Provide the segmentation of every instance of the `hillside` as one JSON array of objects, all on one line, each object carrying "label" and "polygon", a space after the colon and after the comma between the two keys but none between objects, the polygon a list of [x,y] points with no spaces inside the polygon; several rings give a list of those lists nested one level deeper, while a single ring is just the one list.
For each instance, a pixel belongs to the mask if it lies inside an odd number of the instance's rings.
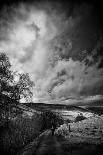
[{"label": "hillside", "polygon": [[90,110],[82,107],[76,106],[63,105],[57,104],[52,104],[36,103],[26,103],[25,105],[30,108],[34,110],[35,111],[40,113],[41,112],[48,111],[48,110],[56,113],[60,115],[64,120],[65,121],[74,121],[77,116],[81,114],[83,116],[86,118],[88,118],[94,115],[94,113]]}]

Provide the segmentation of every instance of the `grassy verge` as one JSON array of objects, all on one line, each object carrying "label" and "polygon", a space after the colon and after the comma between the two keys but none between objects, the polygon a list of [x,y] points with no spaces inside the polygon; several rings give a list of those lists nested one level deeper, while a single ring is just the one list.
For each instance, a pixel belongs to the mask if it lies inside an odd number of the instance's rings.
[{"label": "grassy verge", "polygon": [[8,126],[5,126],[5,125],[0,128],[1,132],[0,133],[1,133],[0,138],[0,150],[2,153],[3,154],[16,154],[16,152],[17,152],[26,145],[30,142],[36,137],[38,136],[41,130],[42,123],[41,123],[42,121],[41,116],[37,114],[35,114],[32,118],[28,117],[25,117],[19,116],[14,120],[9,121]]}]

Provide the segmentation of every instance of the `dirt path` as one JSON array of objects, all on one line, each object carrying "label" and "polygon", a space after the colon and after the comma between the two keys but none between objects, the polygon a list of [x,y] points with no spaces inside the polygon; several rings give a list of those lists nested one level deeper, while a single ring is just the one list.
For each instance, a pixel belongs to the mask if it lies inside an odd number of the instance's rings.
[{"label": "dirt path", "polygon": [[56,137],[51,135],[46,135],[42,142],[40,144],[35,154],[36,155],[63,155],[64,154],[61,148],[61,146],[59,142],[58,142]]},{"label": "dirt path", "polygon": [[31,143],[23,149],[23,151],[17,155],[65,155],[65,154],[62,149],[61,145],[57,139],[55,135],[53,136],[50,131],[47,131],[39,137],[37,141],[39,142],[36,142],[36,140]]},{"label": "dirt path", "polygon": [[69,142],[62,138],[59,138],[59,141],[55,134],[54,136],[52,135],[50,130],[48,130],[39,135],[39,137],[37,138],[24,148],[18,153],[16,154],[19,155],[83,155],[81,154],[85,155],[98,154],[100,155],[103,154],[103,149],[97,148],[99,147],[95,148],[97,146],[92,145],[88,145],[82,144],[81,146],[80,142],[77,146],[77,144],[71,145]]}]

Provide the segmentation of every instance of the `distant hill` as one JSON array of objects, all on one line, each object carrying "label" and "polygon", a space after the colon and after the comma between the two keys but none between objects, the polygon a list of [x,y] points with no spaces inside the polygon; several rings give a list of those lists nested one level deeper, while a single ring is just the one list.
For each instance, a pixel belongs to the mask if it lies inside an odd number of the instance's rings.
[{"label": "distant hill", "polygon": [[86,107],[86,109],[94,113],[99,115],[103,115],[103,106],[95,106],[91,107],[93,106],[90,106]]},{"label": "distant hill", "polygon": [[43,103],[25,103],[24,105],[28,106],[28,107],[38,110],[42,111],[40,110],[47,110],[45,109],[50,110],[48,109],[52,110],[50,109],[56,109],[69,110],[77,110],[84,111],[84,112],[89,110],[78,106],[73,106],[75,105],[71,106],[73,105],[64,105],[60,104],[62,105],[58,104],[49,104],[45,103],[47,104]]}]

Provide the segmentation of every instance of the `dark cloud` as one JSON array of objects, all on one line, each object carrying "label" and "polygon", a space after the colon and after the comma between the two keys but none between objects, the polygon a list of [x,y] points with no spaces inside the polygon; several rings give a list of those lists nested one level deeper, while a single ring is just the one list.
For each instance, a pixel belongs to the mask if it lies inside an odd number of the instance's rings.
[{"label": "dark cloud", "polygon": [[3,1],[2,6],[0,20],[0,51],[4,50],[9,56],[15,71],[18,67],[20,71],[21,71],[30,73],[30,77],[34,80],[35,84],[34,92],[34,96],[41,97],[46,99],[55,98],[55,99],[62,98],[68,98],[68,96],[79,96],[99,95],[103,95],[103,55],[103,29],[101,11],[100,2],[96,3],[91,1],[58,1],[27,1],[18,1],[17,2],[13,1]]}]

